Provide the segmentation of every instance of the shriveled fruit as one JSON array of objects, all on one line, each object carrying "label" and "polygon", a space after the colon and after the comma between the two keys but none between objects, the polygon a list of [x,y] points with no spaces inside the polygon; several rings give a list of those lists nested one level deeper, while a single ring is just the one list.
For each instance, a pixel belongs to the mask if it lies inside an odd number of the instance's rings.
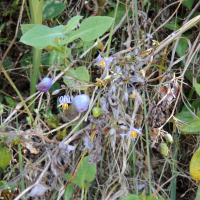
[{"label": "shriveled fruit", "polygon": [[200,183],[200,149],[196,151],[192,157],[190,164],[190,173],[192,177],[192,178]]},{"label": "shriveled fruit", "polygon": [[94,107],[92,110],[93,116],[96,117],[100,116],[100,115],[102,112],[101,108],[97,107]]}]

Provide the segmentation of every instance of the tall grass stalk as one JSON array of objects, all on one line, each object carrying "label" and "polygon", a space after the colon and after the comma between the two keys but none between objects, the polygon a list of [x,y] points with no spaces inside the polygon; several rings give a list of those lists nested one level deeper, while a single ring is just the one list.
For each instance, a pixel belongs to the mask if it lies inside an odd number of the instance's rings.
[{"label": "tall grass stalk", "polygon": [[[179,139],[177,129],[174,137],[174,141],[173,156],[173,160],[172,171],[172,175],[173,177],[176,173],[177,175],[177,169],[176,165],[177,161],[177,157],[178,147]],[[170,200],[176,200],[176,188],[177,182],[177,178],[176,176],[172,179],[171,183],[171,187]]]},{"label": "tall grass stalk", "polygon": [[[150,157],[150,153],[149,142],[150,144],[148,131],[148,127],[145,123],[146,142],[147,146],[147,150],[148,164],[148,170],[149,186],[149,192],[150,196],[152,195],[151,188],[152,188],[151,181],[151,170]],[[147,116],[147,112],[146,103],[145,96],[145,92],[143,92],[143,96],[144,108],[144,115],[146,119]]]},{"label": "tall grass stalk", "polygon": [[112,35],[114,27],[116,17],[118,9],[119,4],[119,0],[117,0],[117,2],[114,15],[114,19],[112,25],[110,29],[110,33],[108,43],[106,54],[106,57],[110,56],[109,55],[110,48],[112,39]]},{"label": "tall grass stalk", "polygon": [[[38,79],[39,65],[41,61],[41,56],[42,50],[38,49],[37,50],[34,46],[33,48],[33,69],[34,70],[30,71],[30,93],[31,95],[35,93],[36,91],[35,85],[37,84]],[[29,0],[30,9],[31,15],[31,24],[42,24],[42,20],[43,10],[44,0]],[[33,111],[35,103],[33,103],[31,107],[31,111]],[[31,103],[33,100],[32,98]]]},{"label": "tall grass stalk", "polygon": [[[21,144],[18,144],[19,157],[20,169],[20,173],[23,173],[23,162],[21,150]],[[24,191],[25,189],[25,185],[23,176],[22,175],[21,182],[21,191]],[[23,200],[26,198],[22,197]]]}]

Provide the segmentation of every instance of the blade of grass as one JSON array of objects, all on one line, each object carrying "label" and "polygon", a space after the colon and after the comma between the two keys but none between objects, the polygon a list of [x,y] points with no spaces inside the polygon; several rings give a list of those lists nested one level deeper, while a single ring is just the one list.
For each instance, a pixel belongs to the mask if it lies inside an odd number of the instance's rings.
[{"label": "blade of grass", "polygon": [[173,152],[173,156],[172,160],[173,158],[172,172],[172,176],[174,176],[174,177],[171,182],[171,187],[170,200],[176,200],[176,189],[177,181],[177,177],[173,175],[177,174],[177,169],[176,165],[177,159],[178,146],[179,140],[177,130],[176,131],[174,138],[174,147]]},{"label": "blade of grass", "polygon": [[106,53],[106,57],[110,56],[109,55],[110,48],[112,39],[112,35],[114,27],[116,15],[117,15],[117,12],[119,4],[119,0],[117,0],[117,2],[114,15],[114,19],[112,25],[110,29],[110,32],[108,44]]},{"label": "blade of grass", "polygon": [[[152,196],[151,187],[152,189],[151,180],[151,171],[150,156],[149,142],[150,142],[149,140],[148,127],[145,123],[146,142],[147,148],[148,165],[148,170],[149,186],[149,192],[150,196]],[[146,103],[145,96],[145,92],[143,92],[143,96],[144,108],[144,115],[146,119],[147,116],[147,112]]]}]

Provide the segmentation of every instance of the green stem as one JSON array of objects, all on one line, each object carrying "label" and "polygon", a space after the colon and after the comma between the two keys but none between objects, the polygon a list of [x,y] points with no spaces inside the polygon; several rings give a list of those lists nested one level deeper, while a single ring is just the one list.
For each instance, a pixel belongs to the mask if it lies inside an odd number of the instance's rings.
[{"label": "green stem", "polygon": [[200,200],[200,184],[199,184],[196,197],[195,200]]},{"label": "green stem", "polygon": [[[38,79],[39,65],[41,60],[41,56],[42,50],[38,49],[37,50],[34,46],[33,49],[33,72],[30,72],[30,82],[31,80],[30,87],[30,93],[31,95],[35,93],[36,91],[36,87],[35,87],[38,81]],[[33,111],[35,103],[34,102],[31,106],[31,111]],[[30,100],[32,101],[31,102],[35,99],[34,98]]]},{"label": "green stem", "polygon": [[[172,173],[172,175],[173,177],[176,173],[177,175],[177,169],[176,165],[177,161],[178,143],[179,143],[178,133],[177,130],[174,138],[174,142],[173,157]],[[176,176],[172,179],[171,184],[171,189],[170,200],[176,200],[176,188],[177,182],[177,178]]]},{"label": "green stem", "polygon": [[109,55],[110,47],[111,45],[112,35],[114,27],[115,21],[116,16],[119,4],[119,0],[117,0],[117,2],[114,15],[114,19],[112,25],[110,29],[110,32],[108,44],[106,53],[106,57],[110,56]]},{"label": "green stem", "polygon": [[[151,171],[150,156],[149,141],[148,127],[145,123],[146,142],[147,144],[147,149],[148,165],[148,174],[149,178],[148,176],[149,180],[149,192],[150,196],[152,195],[151,188],[152,188],[151,181]],[[146,119],[147,116],[147,112],[146,103],[145,96],[145,92],[143,92],[143,96],[144,108],[144,113]]]},{"label": "green stem", "polygon": [[[137,1],[138,0],[134,0],[134,3],[135,15],[136,24],[139,24],[138,15]],[[138,40],[140,37],[139,29],[137,29]]]},{"label": "green stem", "polygon": [[[33,71],[30,72],[30,93],[31,95],[35,93],[36,92],[36,88],[35,87],[37,83],[38,79],[39,65],[41,61],[41,56],[42,50],[38,49],[37,50],[34,46],[33,48]],[[31,23],[34,24],[42,24],[42,20],[43,10],[44,0],[29,0],[30,9],[31,15]],[[31,111],[33,111],[35,103],[33,103],[31,107]],[[33,100],[34,99],[31,99],[31,103]]]},{"label": "green stem", "polygon": [[[20,169],[20,173],[23,173],[23,162],[21,150],[21,144],[18,144],[19,157]],[[21,182],[21,192],[25,190],[25,185],[23,176],[22,175]],[[25,197],[22,197],[22,199],[25,199]]]},{"label": "green stem", "polygon": [[81,200],[84,200],[84,188],[82,188],[81,193]]}]

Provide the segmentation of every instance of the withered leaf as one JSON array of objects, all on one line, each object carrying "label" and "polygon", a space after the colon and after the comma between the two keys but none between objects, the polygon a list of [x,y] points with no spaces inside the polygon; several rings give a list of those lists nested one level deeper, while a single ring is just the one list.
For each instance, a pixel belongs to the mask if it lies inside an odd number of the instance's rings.
[{"label": "withered leaf", "polygon": [[84,146],[82,150],[83,151],[90,151],[92,148],[91,139],[88,132],[86,131],[85,131],[82,138],[83,138],[83,141],[84,145],[82,146]]},{"label": "withered leaf", "polygon": [[64,143],[60,142],[58,148],[52,152],[53,156],[52,158],[51,169],[56,177],[60,176],[63,172],[67,164],[68,160],[69,157],[71,152],[75,150],[75,147],[70,145],[68,145]]},{"label": "withered leaf", "polygon": [[99,162],[99,160],[100,162],[102,158],[101,153],[102,148],[101,144],[101,140],[102,136],[99,134],[95,139],[94,137],[94,141],[93,144],[94,142],[94,147],[91,152],[90,155],[89,164],[95,164]]},{"label": "withered leaf", "polygon": [[48,188],[41,184],[37,184],[37,185],[33,187],[33,188],[29,194],[29,196],[34,197],[39,197],[44,195],[44,194],[48,189]]}]

